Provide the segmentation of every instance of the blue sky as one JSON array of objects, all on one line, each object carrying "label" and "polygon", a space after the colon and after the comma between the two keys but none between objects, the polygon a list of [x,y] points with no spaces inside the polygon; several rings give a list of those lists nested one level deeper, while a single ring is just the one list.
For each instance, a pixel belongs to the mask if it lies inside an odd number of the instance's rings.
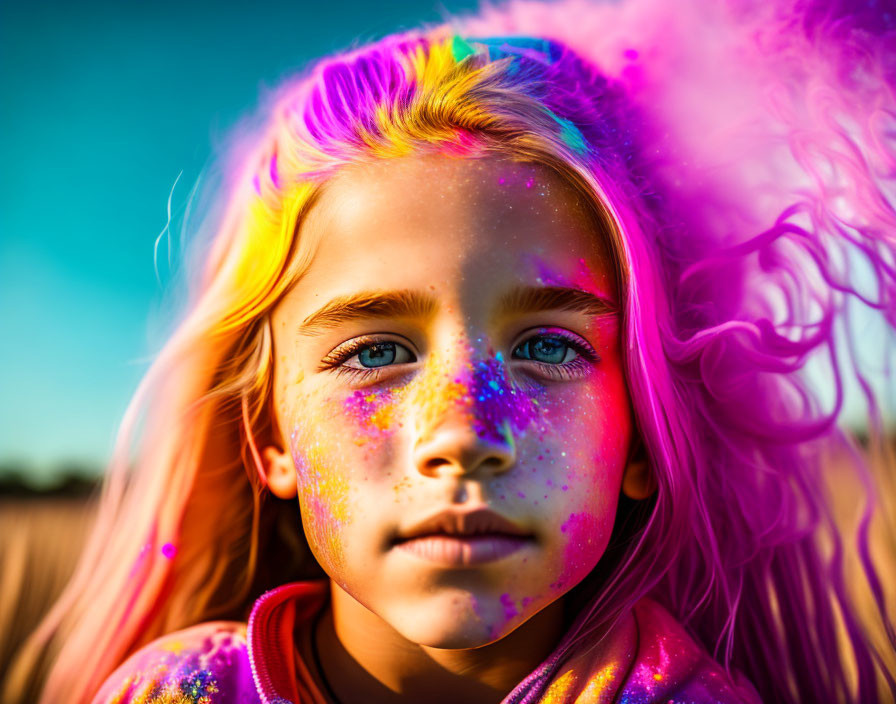
[{"label": "blue sky", "polygon": [[475,1],[393,0],[387,3],[335,2],[268,2],[261,5],[227,2],[161,0],[125,3],[0,2],[0,180],[0,459],[0,465],[18,462],[33,467],[35,480],[51,478],[63,462],[101,467],[111,447],[117,425],[151,354],[161,341],[151,337],[149,321],[158,317],[162,294],[153,266],[153,244],[167,221],[166,204],[176,178],[182,173],[173,201],[183,206],[187,193],[228,128],[255,106],[260,93],[313,58],[400,29],[440,20],[446,13],[474,9]]},{"label": "blue sky", "polygon": [[183,171],[173,202],[184,204],[188,191],[228,128],[255,105],[261,92],[316,57],[403,28],[440,20],[445,14],[475,8],[476,2],[392,0],[388,3],[338,2],[271,2],[255,5],[231,2],[92,2],[0,2],[0,180],[0,390],[0,465],[14,461],[33,466],[37,480],[51,475],[62,462],[100,466],[111,447],[117,424],[158,340],[150,338],[148,320],[157,314],[162,294],[153,267],[153,244],[167,221],[166,202],[177,175]]}]

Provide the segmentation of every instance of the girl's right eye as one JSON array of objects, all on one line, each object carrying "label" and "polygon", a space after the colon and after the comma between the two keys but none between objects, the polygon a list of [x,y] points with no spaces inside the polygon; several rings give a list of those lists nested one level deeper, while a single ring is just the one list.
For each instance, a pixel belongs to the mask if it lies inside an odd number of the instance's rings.
[{"label": "girl's right eye", "polygon": [[[371,343],[365,346],[357,353],[342,363],[355,368],[373,368],[397,364],[409,363],[416,361],[414,354],[401,344],[391,341]],[[349,363],[356,358],[357,364]]]},{"label": "girl's right eye", "polygon": [[320,370],[330,369],[339,373],[347,373],[353,376],[376,376],[380,369],[395,365],[414,363],[417,359],[413,352],[404,345],[392,340],[385,340],[368,337],[361,337],[349,341],[338,347],[331,352],[321,361]]}]

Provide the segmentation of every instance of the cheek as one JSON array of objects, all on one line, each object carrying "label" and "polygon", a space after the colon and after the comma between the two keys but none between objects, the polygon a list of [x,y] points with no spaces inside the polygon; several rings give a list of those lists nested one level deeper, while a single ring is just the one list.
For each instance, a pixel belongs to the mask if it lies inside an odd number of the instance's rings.
[{"label": "cheek", "polygon": [[565,518],[559,527],[555,557],[557,564],[554,574],[558,575],[556,579],[549,587],[553,590],[564,592],[576,585],[592,570],[606,549],[612,530],[617,503],[617,495],[597,496],[590,492],[591,501],[568,505],[564,512]]},{"label": "cheek", "polygon": [[349,437],[356,446],[370,446],[375,449],[383,445],[385,440],[393,436],[402,425],[398,412],[399,404],[407,393],[403,387],[369,390],[357,390],[340,400],[329,400],[324,404],[333,418],[337,417],[344,435]]},{"label": "cheek", "polygon": [[622,370],[622,364],[616,352],[609,351],[590,375],[580,383],[567,387],[560,387],[554,396],[544,406],[545,425],[553,432],[571,459],[571,463],[583,472],[592,474],[592,478],[602,485],[602,476],[612,481],[626,460],[631,440],[632,420],[630,401]]},{"label": "cheek", "polygon": [[375,479],[384,473],[388,474],[393,452],[391,439],[400,425],[395,413],[396,396],[394,392],[357,392],[340,397],[318,393],[297,396],[281,415],[289,418],[291,422],[282,424],[289,430],[291,452],[294,459],[303,525],[308,543],[319,562],[331,576],[343,573],[346,563],[346,547],[348,534],[363,518],[363,511],[359,510],[376,484]]},{"label": "cheek", "polygon": [[543,502],[543,509],[551,518],[546,534],[553,575],[550,590],[562,593],[573,587],[590,572],[604,553],[612,532],[631,435],[631,417],[627,391],[619,368],[607,365],[590,379],[576,386],[558,387],[544,404],[543,420],[536,435],[529,438],[523,475],[528,475],[526,498]]},{"label": "cheek", "polygon": [[344,564],[343,535],[351,516],[348,504],[348,483],[345,477],[332,470],[325,451],[319,443],[309,444],[307,439],[296,437],[292,451],[296,466],[300,508],[306,538],[313,553],[328,573],[341,570]]}]

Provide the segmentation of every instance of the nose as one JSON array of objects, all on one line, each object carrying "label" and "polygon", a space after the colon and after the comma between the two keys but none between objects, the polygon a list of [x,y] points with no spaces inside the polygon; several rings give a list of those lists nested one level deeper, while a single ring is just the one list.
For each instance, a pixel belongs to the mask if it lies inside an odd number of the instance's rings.
[{"label": "nose", "polygon": [[506,441],[497,441],[480,435],[472,426],[465,424],[443,424],[418,441],[414,449],[414,462],[417,469],[422,475],[431,477],[475,475],[485,478],[505,473],[515,462],[515,449],[512,436],[508,433]]}]

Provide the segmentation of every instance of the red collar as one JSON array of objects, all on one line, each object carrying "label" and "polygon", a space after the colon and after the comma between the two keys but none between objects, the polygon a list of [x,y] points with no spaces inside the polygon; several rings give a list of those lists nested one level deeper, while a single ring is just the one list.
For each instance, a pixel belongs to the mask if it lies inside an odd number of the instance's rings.
[{"label": "red collar", "polygon": [[327,579],[315,581],[290,583],[266,592],[254,604],[247,626],[248,656],[255,685],[263,704],[295,704],[321,701],[319,693],[315,690],[309,690],[310,677],[307,671],[298,673],[297,678],[294,636],[296,625],[309,620],[316,614],[327,600],[329,591]]}]

